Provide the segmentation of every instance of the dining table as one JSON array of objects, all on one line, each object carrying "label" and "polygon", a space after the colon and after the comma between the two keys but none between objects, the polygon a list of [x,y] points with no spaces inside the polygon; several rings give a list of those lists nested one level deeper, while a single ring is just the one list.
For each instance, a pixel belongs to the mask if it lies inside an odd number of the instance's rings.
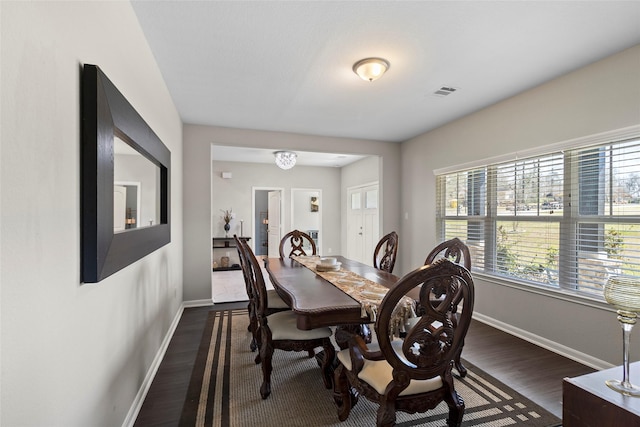
[{"label": "dining table", "polygon": [[[367,325],[375,320],[370,313],[363,312],[362,304],[319,274],[293,258],[264,258],[265,268],[276,292],[291,308],[296,317],[297,327],[303,330],[308,330],[320,327],[331,326],[337,326],[335,339],[342,348],[351,334],[356,333],[362,336],[368,341],[370,337],[370,331]],[[399,278],[392,274],[362,263],[340,256],[333,256],[340,265],[340,270],[353,273],[366,281],[370,281],[389,289],[395,285]]]}]

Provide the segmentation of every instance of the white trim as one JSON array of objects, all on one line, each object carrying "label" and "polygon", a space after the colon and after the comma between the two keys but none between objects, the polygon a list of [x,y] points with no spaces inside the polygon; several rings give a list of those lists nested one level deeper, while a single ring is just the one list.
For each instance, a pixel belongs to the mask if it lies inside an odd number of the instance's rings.
[{"label": "white trim", "polygon": [[150,387],[163,359],[168,347],[178,325],[185,308],[185,303],[182,303],[177,312],[164,338],[152,363],[141,385],[129,411],[122,425],[124,427],[133,427]]},{"label": "white trim", "polygon": [[534,148],[473,161],[466,163],[432,170],[435,176],[439,175],[482,167],[493,164],[516,160],[540,155],[544,155],[569,149],[609,142],[613,142],[615,140],[636,137],[640,134],[640,124],[620,129],[613,130],[546,145],[534,147]]},{"label": "white trim", "polygon": [[543,348],[587,366],[599,370],[607,369],[615,366],[600,359],[595,358],[587,354],[575,350],[571,348],[527,331],[513,326],[477,312],[473,312],[473,319],[481,322]]},{"label": "white trim", "polygon": [[203,299],[201,300],[196,300],[186,301],[182,304],[184,308],[202,307],[205,306],[213,306],[214,304],[213,300],[211,299]]}]

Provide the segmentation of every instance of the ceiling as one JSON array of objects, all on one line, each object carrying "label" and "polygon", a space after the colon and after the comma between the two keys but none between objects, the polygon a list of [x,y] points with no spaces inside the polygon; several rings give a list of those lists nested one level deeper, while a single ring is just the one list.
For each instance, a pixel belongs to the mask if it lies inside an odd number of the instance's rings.
[{"label": "ceiling", "polygon": [[[132,1],[133,7],[178,110],[184,123],[397,142],[406,140],[615,53],[640,43],[640,1],[227,1]],[[352,72],[353,63],[370,55],[386,58],[391,64],[389,71],[376,82],[364,82]],[[443,86],[458,89],[447,97],[433,95]],[[274,160],[270,149],[260,154]]]},{"label": "ceiling", "polygon": [[[252,163],[275,163],[274,150],[270,150],[255,148],[221,146],[217,145],[212,147],[212,159],[219,161],[238,161]],[[296,151],[297,156],[296,165],[301,166],[340,167],[344,166],[359,160],[367,156],[343,154],[301,151]]]}]

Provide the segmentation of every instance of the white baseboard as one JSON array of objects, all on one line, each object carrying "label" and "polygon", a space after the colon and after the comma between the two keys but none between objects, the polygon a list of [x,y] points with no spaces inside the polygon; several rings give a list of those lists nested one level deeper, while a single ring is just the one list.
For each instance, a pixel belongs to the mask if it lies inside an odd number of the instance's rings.
[{"label": "white baseboard", "polygon": [[183,308],[199,307],[206,306],[210,306],[214,305],[214,303],[212,299],[203,299],[201,300],[197,300],[187,301],[183,302]]},{"label": "white baseboard", "polygon": [[179,323],[185,307],[185,302],[179,308],[168,330],[140,388],[126,417],[121,427],[132,427],[134,424],[154,378],[164,357],[165,353]]},{"label": "white baseboard", "polygon": [[479,313],[474,313],[472,318],[510,334],[536,345],[590,367],[598,370],[607,369],[615,366],[600,359],[595,358],[587,354],[575,350],[571,348],[521,329]]}]

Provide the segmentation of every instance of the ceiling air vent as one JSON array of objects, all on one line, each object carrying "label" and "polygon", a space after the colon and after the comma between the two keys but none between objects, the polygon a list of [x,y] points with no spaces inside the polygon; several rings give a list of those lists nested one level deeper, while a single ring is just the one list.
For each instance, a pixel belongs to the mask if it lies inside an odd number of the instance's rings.
[{"label": "ceiling air vent", "polygon": [[444,97],[449,95],[456,91],[458,89],[451,87],[443,86],[437,90],[433,93],[435,96]]}]

